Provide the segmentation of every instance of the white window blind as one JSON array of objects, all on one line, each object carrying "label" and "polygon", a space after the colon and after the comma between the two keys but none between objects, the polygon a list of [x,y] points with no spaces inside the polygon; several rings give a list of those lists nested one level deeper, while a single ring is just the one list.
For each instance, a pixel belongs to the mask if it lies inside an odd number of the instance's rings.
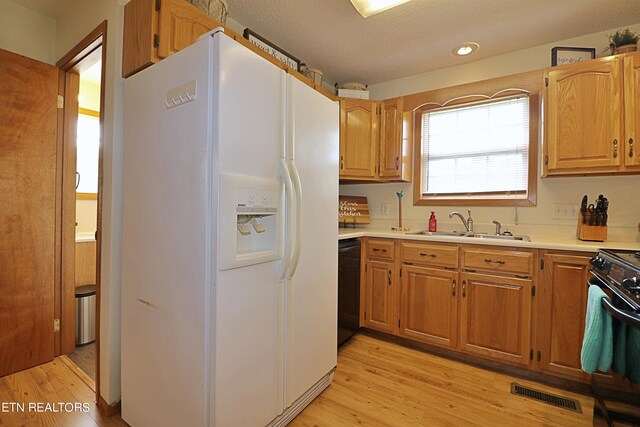
[{"label": "white window blind", "polygon": [[423,113],[422,122],[422,154],[423,168],[422,193],[426,195],[463,195],[475,193],[525,194],[527,190],[529,133],[529,97],[521,97]]}]

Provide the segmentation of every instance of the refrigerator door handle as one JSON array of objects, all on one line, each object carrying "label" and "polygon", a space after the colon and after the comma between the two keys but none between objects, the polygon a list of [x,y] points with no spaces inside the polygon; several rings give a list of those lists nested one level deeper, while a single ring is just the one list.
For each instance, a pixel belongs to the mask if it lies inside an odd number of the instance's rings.
[{"label": "refrigerator door handle", "polygon": [[293,185],[295,192],[295,242],[288,279],[291,279],[294,275],[297,268],[301,253],[301,239],[302,217],[301,219],[302,211],[302,191],[299,173],[294,159],[289,159],[289,165],[293,181]]},{"label": "refrigerator door handle", "polygon": [[286,238],[286,246],[280,278],[280,281],[284,281],[287,276],[290,269],[292,258],[292,236],[294,235],[291,217],[293,217],[293,203],[294,193],[293,182],[290,171],[285,159],[281,158],[280,161],[281,175],[285,186],[286,216],[287,214],[286,222],[287,226],[283,227],[284,241]]}]

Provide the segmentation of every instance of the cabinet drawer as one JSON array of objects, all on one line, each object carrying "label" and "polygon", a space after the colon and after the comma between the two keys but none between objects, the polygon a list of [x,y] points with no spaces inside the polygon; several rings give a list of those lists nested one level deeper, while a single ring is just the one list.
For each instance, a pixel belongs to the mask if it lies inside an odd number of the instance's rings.
[{"label": "cabinet drawer", "polygon": [[403,262],[427,265],[441,267],[446,267],[457,268],[458,264],[458,250],[456,246],[445,246],[402,242],[402,260]]},{"label": "cabinet drawer", "polygon": [[512,250],[486,249],[482,248],[468,248],[462,248],[462,268],[465,269],[510,273],[528,276],[532,276],[533,272],[534,256],[532,252]]},{"label": "cabinet drawer", "polygon": [[367,243],[367,257],[379,258],[392,260],[394,257],[394,240],[369,239]]}]

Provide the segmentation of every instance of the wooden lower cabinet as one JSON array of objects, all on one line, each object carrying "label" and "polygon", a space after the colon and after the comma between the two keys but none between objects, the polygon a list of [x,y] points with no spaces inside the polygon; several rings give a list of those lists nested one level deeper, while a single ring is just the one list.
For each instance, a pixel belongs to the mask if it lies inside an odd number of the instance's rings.
[{"label": "wooden lower cabinet", "polygon": [[393,299],[394,262],[390,262],[375,260],[367,260],[365,276],[366,278],[364,298],[365,309],[364,310],[364,326],[374,329],[386,332],[393,332],[394,329],[393,312],[394,314]]},{"label": "wooden lower cabinet", "polygon": [[459,346],[464,352],[527,367],[530,363],[531,337],[532,293],[533,284],[532,280],[473,273],[461,273],[461,284]]},{"label": "wooden lower cabinet", "polygon": [[458,307],[457,306],[457,272],[416,266],[403,265],[400,296],[400,317],[399,334],[404,337],[426,343],[446,347],[456,347]]},{"label": "wooden lower cabinet", "polygon": [[590,255],[581,256],[560,254],[545,254],[543,257],[544,265],[542,286],[540,286],[538,316],[539,325],[538,332],[538,347],[539,351],[538,370],[558,376],[579,381],[588,381],[589,376],[581,370],[580,355],[585,324],[585,314],[587,302],[587,285]]}]

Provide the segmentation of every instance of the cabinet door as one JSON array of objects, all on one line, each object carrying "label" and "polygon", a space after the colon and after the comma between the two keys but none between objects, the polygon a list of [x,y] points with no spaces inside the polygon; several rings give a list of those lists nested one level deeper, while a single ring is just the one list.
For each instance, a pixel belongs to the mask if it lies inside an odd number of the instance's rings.
[{"label": "cabinet door", "polygon": [[352,99],[342,99],[340,113],[340,179],[373,180],[377,179],[378,148],[378,122],[377,105],[375,101]]},{"label": "cabinet door", "polygon": [[221,25],[220,23],[184,0],[163,0],[160,4],[158,31],[159,41],[157,55],[160,58],[164,58],[194,43],[199,36]]},{"label": "cabinet door", "polygon": [[403,98],[388,99],[381,103],[380,129],[380,160],[379,173],[380,179],[402,179],[403,152],[403,135],[402,131],[403,117]]},{"label": "cabinet door", "polygon": [[390,262],[368,260],[366,268],[365,301],[364,326],[386,332],[393,332],[393,304],[392,283],[394,278],[393,273],[394,264]]},{"label": "cabinet door", "polygon": [[531,331],[532,281],[530,280],[479,274],[461,273],[462,286],[460,290],[461,294],[460,343],[460,348],[468,353],[490,358],[500,361],[521,365],[529,365],[530,359],[531,341],[530,337]]},{"label": "cabinet door", "polygon": [[625,80],[624,84],[625,90],[625,146],[623,154],[625,170],[636,171],[640,170],[640,151],[638,148],[640,128],[640,54],[633,54],[624,58],[624,72]]},{"label": "cabinet door", "polygon": [[542,371],[574,380],[588,380],[587,374],[582,371],[580,357],[584,328],[587,297],[587,288],[586,283],[588,279],[589,261],[589,256],[574,256],[558,254],[545,254],[543,258],[544,262],[543,280],[540,288],[538,309],[539,325],[537,333],[538,348],[540,352],[540,359],[537,367]]},{"label": "cabinet door", "polygon": [[567,173],[580,173],[614,171],[619,168],[624,143],[622,81],[622,59],[613,57],[559,68],[547,72],[548,84],[546,91],[546,115],[547,129],[545,166],[549,175]]},{"label": "cabinet door", "polygon": [[402,277],[400,311],[400,335],[414,340],[445,347],[455,347],[457,330],[457,272],[405,265],[402,268]]}]

